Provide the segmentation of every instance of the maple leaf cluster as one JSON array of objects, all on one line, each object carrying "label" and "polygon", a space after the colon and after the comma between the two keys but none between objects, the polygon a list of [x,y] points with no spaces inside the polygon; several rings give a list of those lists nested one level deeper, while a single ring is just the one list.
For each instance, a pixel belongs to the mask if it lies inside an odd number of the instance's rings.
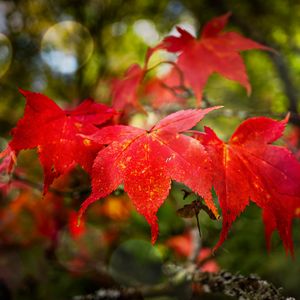
[{"label": "maple leaf cluster", "polygon": [[[253,49],[272,50],[234,32],[222,32],[230,16],[227,14],[209,21],[203,28],[200,39],[194,37],[182,28],[177,27],[180,36],[168,36],[155,47],[148,50],[143,68],[137,64],[131,65],[122,78],[112,80],[112,107],[88,99],[72,110],[63,110],[50,99],[42,94],[20,90],[26,100],[26,104],[24,116],[12,131],[12,138],[7,147],[0,155],[3,160],[0,166],[1,171],[11,171],[20,151],[26,149],[36,149],[44,172],[44,195],[48,192],[50,186],[56,178],[68,172],[78,163],[91,177],[92,191],[89,197],[82,203],[79,216],[83,214],[90,204],[109,195],[122,184],[138,212],[145,217],[151,228],[152,244],[157,240],[158,232],[157,211],[168,196],[172,180],[182,183],[202,197],[210,212],[218,219],[219,213],[212,197],[212,189],[216,190],[223,220],[223,226],[220,238],[215,248],[219,247],[224,241],[233,222],[245,209],[251,200],[262,208],[267,242],[269,247],[272,232],[277,229],[287,251],[293,253],[292,230],[292,221],[300,207],[300,164],[290,151],[283,147],[272,145],[282,134],[288,119],[279,121],[264,117],[258,117],[246,120],[236,129],[228,143],[221,141],[212,129],[205,127],[204,132],[193,131],[186,135],[204,116],[220,107],[188,109],[178,111],[165,117],[149,130],[134,127],[122,122],[124,115],[131,113],[136,109],[144,111],[139,99],[147,95],[154,108],[167,103],[182,103],[182,98],[177,92],[188,90],[194,94],[198,106],[200,105],[204,87],[210,75],[216,72],[241,84],[250,94],[251,88],[240,51]],[[154,53],[161,50],[176,53],[177,57],[169,74],[162,78],[154,77],[147,81],[145,76],[149,71],[148,63]]]}]

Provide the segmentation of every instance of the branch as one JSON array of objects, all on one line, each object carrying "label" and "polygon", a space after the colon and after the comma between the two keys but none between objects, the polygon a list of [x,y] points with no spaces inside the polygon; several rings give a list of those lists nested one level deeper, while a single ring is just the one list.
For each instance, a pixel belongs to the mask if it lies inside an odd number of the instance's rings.
[{"label": "branch", "polygon": [[[280,53],[268,52],[268,54],[277,70],[277,72],[282,81],[284,90],[288,99],[289,103],[288,109],[295,117],[290,118],[290,122],[295,125],[300,126],[300,117],[298,113],[298,92],[290,75],[289,68],[285,59]],[[253,31],[253,27],[249,26],[249,24],[240,19],[237,15],[232,15],[232,21],[247,34],[248,37],[255,40],[264,45],[274,49],[280,49],[280,46],[274,43],[261,38],[257,33]]]},{"label": "branch", "polygon": [[[298,94],[290,76],[290,73],[286,62],[284,58],[281,54],[273,53],[270,52],[269,55],[271,58],[274,64],[283,83],[284,89],[287,97],[289,101],[289,111],[290,111],[296,114],[298,113],[297,100],[298,102]],[[300,127],[300,122],[298,124]]]},{"label": "branch", "polygon": [[[194,96],[194,95],[191,89],[187,88],[184,83],[184,75],[182,71],[175,62],[171,61],[162,61],[158,63],[150,68],[147,69],[147,73],[151,71],[159,66],[163,64],[171,64],[178,74],[179,78],[179,84],[175,86],[170,86],[166,84],[163,82],[161,83],[162,87],[163,87],[169,90],[175,97],[182,98],[189,98]],[[181,94],[178,93],[177,90],[184,92]]]},{"label": "branch", "polygon": [[[77,189],[67,190],[66,191],[55,189],[57,188],[49,187],[48,191],[59,196],[61,196],[73,198],[78,198],[80,195],[90,193],[90,187],[82,187]],[[33,181],[23,176],[21,176],[15,173],[11,174],[11,179],[22,183],[32,188],[41,192],[43,192],[43,184],[36,182]]]},{"label": "branch", "polygon": [[72,300],[91,300],[112,299],[116,300],[120,299],[124,300],[131,299],[143,299],[143,297],[151,297],[178,296],[178,292],[188,287],[193,300],[201,299],[204,293],[212,294],[216,293],[247,300],[285,300],[283,299],[295,300],[295,298],[286,298],[281,294],[282,288],[277,288],[272,284],[262,279],[255,275],[244,276],[239,274],[233,274],[226,271],[222,271],[215,273],[201,272],[194,263],[186,266],[166,265],[165,274],[168,278],[168,282],[152,286],[145,286],[138,288],[122,288],[118,287],[106,288],[101,288],[93,294],[75,296]]},{"label": "branch", "polygon": [[293,298],[286,298],[281,294],[282,288],[277,288],[272,284],[264,280],[260,279],[257,275],[253,275],[245,276],[238,274],[232,274],[226,271],[222,271],[218,273],[212,273],[196,271],[192,281],[197,284],[200,284],[206,293],[221,293],[228,296],[236,297],[239,299],[264,300],[272,299],[274,300],[295,299]]}]

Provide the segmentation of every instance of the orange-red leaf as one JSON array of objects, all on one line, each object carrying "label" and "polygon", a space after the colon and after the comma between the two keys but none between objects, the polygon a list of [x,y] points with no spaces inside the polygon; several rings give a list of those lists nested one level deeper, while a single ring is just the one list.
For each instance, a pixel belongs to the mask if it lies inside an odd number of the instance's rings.
[{"label": "orange-red leaf", "polygon": [[144,93],[151,103],[154,108],[159,108],[164,105],[173,104],[178,104],[182,106],[186,103],[186,99],[184,97],[184,91],[182,85],[184,84],[181,80],[179,71],[175,68],[172,68],[171,71],[164,76],[160,78],[159,77],[155,77],[151,79],[145,84]]},{"label": "orange-red leaf", "polygon": [[190,257],[193,253],[194,247],[194,242],[193,235],[191,231],[188,231],[182,234],[173,236],[167,240],[166,239],[165,245],[174,251],[179,257],[184,257],[186,258]]},{"label": "orange-red leaf", "polygon": [[205,134],[199,134],[198,139],[202,141],[212,160],[214,175],[213,184],[219,199],[223,217],[223,226],[220,239],[215,248],[220,246],[226,238],[231,225],[236,218],[246,207],[249,203],[250,199],[263,209],[267,243],[269,247],[271,234],[276,228],[287,251],[293,252],[293,246],[291,234],[291,225],[296,209],[300,203],[300,164],[296,159],[286,148],[269,144],[281,137],[287,120],[278,121],[263,117],[258,118],[252,118],[242,123],[235,132],[227,144],[220,140],[211,129],[205,128]]},{"label": "orange-red leaf", "polygon": [[49,186],[55,178],[69,171],[72,166],[77,163],[88,171],[90,170],[94,159],[100,146],[78,135],[79,134],[91,134],[98,129],[93,125],[100,125],[109,120],[115,114],[114,110],[102,104],[98,104],[89,98],[72,111],[64,111],[50,99],[42,94],[25,91],[20,91],[26,98],[26,104],[24,117],[20,119],[17,125],[12,131],[12,139],[9,144],[10,149],[18,153],[22,149],[38,148],[39,157],[44,169],[45,177],[44,191],[46,192]]},{"label": "orange-red leaf", "polygon": [[123,111],[129,107],[130,108],[134,107],[139,109],[138,96],[138,88],[143,78],[145,73],[145,69],[142,69],[138,64],[134,64],[129,67],[125,73],[124,77],[120,79],[114,79],[112,82],[112,104],[115,109],[119,111]]},{"label": "orange-red leaf", "polygon": [[179,27],[177,29],[180,35],[179,37],[171,36],[165,38],[155,49],[165,49],[170,52],[179,53],[177,64],[183,73],[187,82],[194,91],[199,104],[201,100],[203,89],[209,77],[212,73],[216,72],[227,78],[238,82],[245,87],[250,94],[251,88],[242,58],[239,53],[241,51],[253,49],[270,50],[270,48],[264,46],[240,35],[234,32],[221,32],[227,23],[230,14],[227,14],[213,19],[204,26],[200,39],[195,38],[185,30]]},{"label": "orange-red leaf", "polygon": [[111,88],[112,90],[112,104],[114,108],[118,111],[125,112],[129,109],[135,108],[139,110],[144,111],[138,101],[139,91],[139,87],[147,71],[148,65],[149,60],[156,48],[149,48],[146,53],[145,59],[143,68],[137,64],[132,64],[125,72],[124,76],[121,78],[117,78],[112,80]]},{"label": "orange-red leaf", "polygon": [[153,244],[157,238],[158,228],[156,213],[168,195],[170,187],[171,179],[182,182],[204,198],[208,206],[217,214],[211,195],[212,177],[211,163],[206,152],[200,142],[188,136],[179,133],[187,130],[198,123],[206,114],[217,108],[211,108],[204,110],[186,110],[175,113],[163,119],[149,131],[128,126],[111,126],[101,129],[90,138],[108,146],[99,151],[94,163],[92,173],[92,192],[90,196],[81,206],[81,215],[90,204],[108,195],[122,183],[124,183],[124,188],[133,202],[138,212],[143,215],[151,226]]}]

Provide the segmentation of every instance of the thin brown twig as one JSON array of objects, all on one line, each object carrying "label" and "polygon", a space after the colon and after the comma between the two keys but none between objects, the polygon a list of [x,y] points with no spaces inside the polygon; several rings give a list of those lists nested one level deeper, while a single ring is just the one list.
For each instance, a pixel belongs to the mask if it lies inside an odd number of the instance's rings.
[{"label": "thin brown twig", "polygon": [[[73,198],[77,198],[79,195],[84,194],[90,192],[90,188],[88,187],[82,187],[79,189],[68,190],[64,191],[51,187],[49,187],[48,191],[54,194],[61,196]],[[44,188],[43,189],[43,184],[35,182],[23,176],[21,176],[15,173],[12,173],[11,178],[12,179],[14,180],[22,183],[41,192],[43,192]]]}]

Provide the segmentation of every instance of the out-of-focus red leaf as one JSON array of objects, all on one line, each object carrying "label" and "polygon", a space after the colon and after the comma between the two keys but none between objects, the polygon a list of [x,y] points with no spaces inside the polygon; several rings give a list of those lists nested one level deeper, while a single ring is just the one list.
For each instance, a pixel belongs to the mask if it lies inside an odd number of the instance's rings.
[{"label": "out-of-focus red leaf", "polygon": [[[69,208],[64,205],[62,196],[54,193],[48,193],[41,198],[40,194],[29,188],[24,188],[24,187],[19,190],[19,194],[10,202],[0,210],[0,232],[1,240],[7,243],[26,245],[36,241],[45,240],[54,244],[57,242],[57,238],[60,230],[66,226],[68,221],[68,217],[71,213]],[[53,185],[54,188],[62,191],[69,183],[70,176],[66,175],[60,177]]]},{"label": "out-of-focus red leaf", "polygon": [[219,271],[220,269],[220,268],[217,262],[212,256],[212,250],[209,248],[201,248],[197,258],[197,262],[201,265],[201,271],[203,272],[207,272],[214,273]]},{"label": "out-of-focus red leaf", "polygon": [[193,237],[191,232],[187,231],[186,233],[174,236],[165,241],[165,245],[171,249],[179,256],[185,257],[186,258],[191,256],[194,248]]},{"label": "out-of-focus red leaf", "polygon": [[140,84],[143,79],[146,70],[141,68],[138,64],[134,64],[129,67],[125,73],[124,77],[120,79],[116,79],[112,80],[112,106],[118,111],[124,111],[129,108],[135,108],[142,109],[138,101],[138,89]]},{"label": "out-of-focus red leaf", "polygon": [[215,18],[208,22],[204,27],[200,39],[195,38],[185,30],[179,27],[176,28],[180,35],[179,37],[171,36],[166,37],[155,49],[164,49],[170,52],[179,53],[177,64],[181,70],[185,77],[186,81],[193,89],[199,104],[202,98],[203,89],[209,77],[212,73],[216,72],[227,78],[238,82],[246,88],[249,95],[251,88],[242,58],[238,52],[252,49],[271,50],[271,49],[242,36],[234,32],[222,32],[229,19],[230,13],[225,15]]},{"label": "out-of-focus red leaf", "polygon": [[186,99],[183,97],[184,93],[183,86],[184,82],[181,82],[181,77],[178,70],[176,68],[172,68],[171,71],[164,76],[160,78],[159,77],[155,77],[151,79],[145,84],[144,91],[145,96],[148,98],[154,108],[159,108],[164,105],[173,104],[178,104],[182,106],[186,103]]},{"label": "out-of-focus red leaf", "polygon": [[144,111],[138,100],[140,94],[139,92],[141,84],[146,74],[149,60],[152,55],[156,50],[156,48],[148,48],[145,58],[144,65],[143,67],[137,64],[132,64],[125,72],[124,76],[121,78],[116,78],[111,81],[112,99],[112,106],[118,111],[123,113],[127,113],[130,109],[134,108],[141,111]]}]

